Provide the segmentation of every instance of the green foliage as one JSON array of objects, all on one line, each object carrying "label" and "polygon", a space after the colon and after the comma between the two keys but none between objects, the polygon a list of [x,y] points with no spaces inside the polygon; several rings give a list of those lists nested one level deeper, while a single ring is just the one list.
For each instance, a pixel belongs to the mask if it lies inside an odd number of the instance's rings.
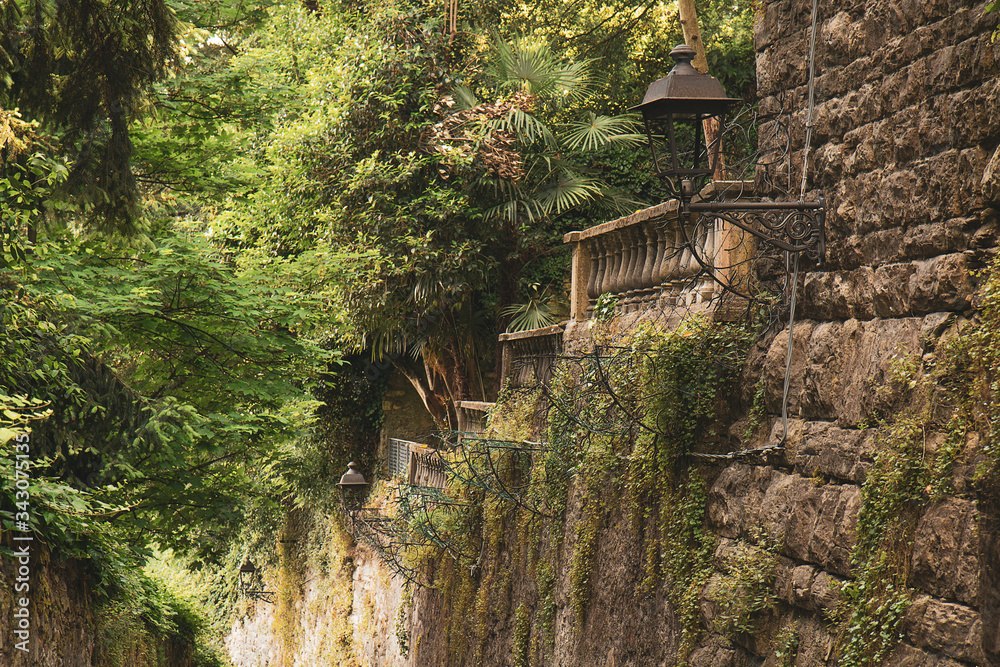
[{"label": "green foliage", "polygon": [[151,535],[160,543],[187,547],[209,560],[219,557],[223,542],[253,504],[267,505],[289,489],[279,465],[285,450],[274,445],[291,437],[317,404],[306,393],[303,381],[334,356],[305,339],[312,329],[310,306],[286,281],[267,281],[261,273],[237,272],[214,259],[207,244],[167,237],[144,248],[94,241],[61,240],[37,246],[21,277],[9,272],[3,278],[4,301],[4,362],[0,367],[0,380],[8,392],[47,402],[53,414],[31,434],[36,480],[51,480],[32,527],[55,548],[80,557],[104,548],[124,559],[130,549],[141,555]]},{"label": "green foliage", "polygon": [[542,289],[536,284],[531,286],[532,292],[531,297],[525,302],[508,305],[499,312],[501,316],[510,318],[507,330],[513,332],[537,329],[554,325],[563,319],[566,314],[565,305],[557,294],[549,287]]},{"label": "green foliage", "polygon": [[410,648],[410,633],[406,626],[408,611],[412,605],[413,593],[413,589],[411,585],[405,585],[394,625],[394,633],[396,638],[400,653],[404,658],[408,657]]},{"label": "green foliage", "polygon": [[[1000,2],[994,1],[987,4],[985,8],[985,12],[996,12],[1000,11]],[[993,41],[996,41],[1000,35],[1000,28],[996,29],[992,36]]]},{"label": "green foliage", "polygon": [[583,506],[584,518],[577,526],[576,538],[569,574],[571,589],[570,595],[571,607],[579,622],[584,618],[591,591],[591,579],[603,511],[597,505],[597,498]]},{"label": "green foliage", "polygon": [[727,554],[723,565],[721,578],[712,591],[712,598],[719,606],[719,613],[715,620],[715,630],[725,635],[737,633],[752,633],[762,614],[773,609],[775,605],[773,589],[775,572],[781,541],[760,535],[756,535],[757,544],[740,542]]},{"label": "green foliage", "polygon": [[59,198],[86,214],[89,224],[98,229],[135,232],[139,208],[139,188],[132,169],[131,123],[140,115],[150,85],[165,76],[175,52],[177,21],[164,0],[81,0],[74,2],[12,0],[0,4],[0,73],[0,108],[17,109],[30,121],[37,121],[53,139],[48,159],[72,161],[65,189],[60,187]]},{"label": "green foliage", "polygon": [[962,453],[973,412],[968,371],[975,355],[970,355],[970,338],[954,330],[937,341],[928,341],[935,346],[933,355],[897,358],[889,375],[889,391],[906,397],[910,405],[878,425],[874,464],[864,483],[851,565],[856,579],[844,583],[837,614],[842,623],[838,648],[840,665],[880,665],[902,638],[901,623],[913,595],[907,584],[910,566],[909,551],[921,508],[950,492],[952,469]]},{"label": "green foliage", "polygon": [[800,641],[798,629],[795,624],[790,624],[782,629],[775,638],[773,651],[777,662],[778,667],[792,667],[795,663]]},{"label": "green foliage", "polygon": [[514,667],[528,667],[528,655],[531,617],[526,605],[522,604],[516,609],[514,620],[514,628],[512,652]]},{"label": "green foliage", "polygon": [[606,322],[613,318],[618,304],[617,296],[609,292],[600,294],[595,304],[592,319],[596,322],[601,323]]},{"label": "green foliage", "polygon": [[694,647],[701,632],[700,594],[712,573],[712,558],[716,540],[704,527],[707,508],[707,491],[704,480],[693,470],[689,470],[686,476],[673,484],[662,484],[666,487],[660,497],[659,546],[662,550],[660,569],[665,580],[665,587],[681,626],[681,633],[678,657],[684,659]]},{"label": "green foliage", "polygon": [[[696,318],[674,331],[643,331],[616,343],[614,357],[599,349],[576,366],[561,364],[547,391],[503,393],[491,413],[487,436],[503,442],[532,441],[547,432],[546,450],[532,454],[530,482],[517,506],[501,495],[467,484],[468,471],[456,472],[448,494],[472,505],[456,511],[454,527],[439,519],[437,533],[452,545],[425,553],[424,565],[450,554],[456,564],[470,562],[479,582],[456,577],[440,583],[447,599],[453,600],[451,627],[466,626],[466,634],[452,632],[448,647],[459,655],[470,649],[481,657],[482,641],[492,620],[504,617],[510,603],[512,570],[533,572],[533,593],[516,607],[514,657],[516,664],[531,664],[554,645],[557,607],[556,572],[566,566],[568,601],[578,626],[587,614],[608,497],[623,497],[638,529],[644,533],[646,578],[638,595],[649,596],[661,586],[683,628],[681,656],[688,654],[701,635],[700,596],[713,572],[714,538],[706,527],[707,484],[696,468],[681,467],[679,458],[697,444],[702,447],[712,441],[711,427],[724,417],[723,408],[752,335],[743,327],[720,325]],[[719,631],[729,634],[748,631],[754,618],[773,606],[772,589],[777,543],[762,538],[758,546],[746,545],[736,551],[722,580],[726,590]],[[581,491],[575,506],[571,554],[566,562],[562,545],[570,487]],[[496,455],[492,462],[498,475],[506,475],[506,456]],[[663,412],[682,423],[667,425]],[[538,415],[548,412],[548,423],[538,424]]]},{"label": "green foliage", "polygon": [[976,423],[985,436],[982,461],[977,471],[977,478],[984,489],[995,495],[1000,494],[1000,269],[1000,265],[994,260],[985,275],[980,290],[980,323],[966,332],[969,347],[971,388],[971,399]]},{"label": "green foliage", "polygon": [[119,562],[104,564],[102,575],[110,584],[99,595],[94,608],[102,663],[122,667],[161,667],[187,661],[195,667],[221,667],[228,662],[222,657],[221,644],[213,638],[213,629],[208,625],[202,607],[192,599],[192,592],[186,583],[169,583],[160,577]]},{"label": "green foliage", "polygon": [[[648,84],[666,74],[674,64],[668,54],[673,47],[684,41],[675,4],[654,4],[624,0],[597,3],[581,1],[570,4],[549,0],[538,2],[519,1],[514,3],[491,0],[471,8],[471,22],[484,30],[497,31],[506,39],[521,35],[530,35],[547,43],[552,50],[572,60],[589,60],[607,73],[607,83],[592,93],[589,105],[600,113],[620,113],[624,109],[640,102]],[[752,97],[755,75],[752,27],[755,13],[755,3],[730,3],[713,0],[699,0],[696,4],[702,36],[709,60],[710,72],[721,80],[731,96]]]}]

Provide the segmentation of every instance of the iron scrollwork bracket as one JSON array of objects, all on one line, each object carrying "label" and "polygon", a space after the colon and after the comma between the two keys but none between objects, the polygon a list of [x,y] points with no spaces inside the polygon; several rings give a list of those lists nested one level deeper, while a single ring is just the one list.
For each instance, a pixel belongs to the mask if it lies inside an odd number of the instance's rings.
[{"label": "iron scrollwork bracket", "polygon": [[825,200],[821,198],[817,201],[771,202],[692,202],[683,207],[685,212],[707,214],[723,220],[742,229],[775,248],[792,253],[804,252],[806,256],[821,264],[825,257]]}]

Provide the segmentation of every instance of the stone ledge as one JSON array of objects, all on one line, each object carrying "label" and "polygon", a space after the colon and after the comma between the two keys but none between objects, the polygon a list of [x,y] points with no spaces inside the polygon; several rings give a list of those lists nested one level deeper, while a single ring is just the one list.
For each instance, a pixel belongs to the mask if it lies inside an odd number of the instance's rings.
[{"label": "stone ledge", "polygon": [[510,333],[503,333],[498,336],[498,340],[502,342],[527,339],[555,335],[562,335],[565,327],[565,322],[547,327]]},{"label": "stone ledge", "polygon": [[910,262],[889,264],[846,271],[811,272],[805,276],[802,301],[804,316],[817,320],[895,318],[922,316],[937,312],[961,312],[972,308],[972,295],[977,291],[971,276],[972,271],[981,267],[985,260],[978,251],[963,251]]}]

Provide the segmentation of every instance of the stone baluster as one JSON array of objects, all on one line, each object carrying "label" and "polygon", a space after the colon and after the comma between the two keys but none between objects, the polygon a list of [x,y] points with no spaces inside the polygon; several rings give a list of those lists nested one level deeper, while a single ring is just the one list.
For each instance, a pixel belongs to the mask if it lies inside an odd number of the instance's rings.
[{"label": "stone baluster", "polygon": [[666,287],[665,291],[668,305],[673,306],[677,305],[680,294],[683,287],[683,280],[682,276],[684,263],[684,256],[687,249],[684,243],[684,235],[679,223],[675,223],[672,234],[673,242],[668,277],[665,283]]},{"label": "stone baluster", "polygon": [[667,232],[665,226],[661,223],[655,223],[654,228],[657,240],[657,252],[653,275],[651,280],[652,290],[652,297],[659,300],[658,306],[661,308],[665,305],[662,301],[662,285],[667,281],[669,273],[669,264],[671,257],[671,249],[667,241]]},{"label": "stone baluster", "polygon": [[658,257],[662,259],[662,252],[658,244],[656,227],[648,221],[642,224],[642,233],[646,250],[644,262],[640,279],[640,301],[644,304],[650,300],[658,290],[655,291],[654,274],[658,266]]},{"label": "stone baluster", "polygon": [[588,300],[590,304],[588,308],[588,315],[592,308],[594,303],[599,295],[598,288],[600,284],[600,278],[603,267],[601,252],[603,244],[599,243],[597,237],[584,241],[588,246],[591,265],[588,278],[587,291]]},{"label": "stone baluster", "polygon": [[616,234],[608,234],[605,241],[608,247],[608,264],[605,279],[602,285],[601,293],[610,293],[617,294],[618,276],[621,269],[622,259],[622,248],[620,240]]},{"label": "stone baluster", "polygon": [[634,225],[624,230],[630,251],[630,259],[629,266],[626,276],[625,292],[626,296],[624,308],[625,312],[632,312],[637,309],[638,293],[641,286],[641,274],[643,265],[645,261],[645,251],[644,236],[638,226]]},{"label": "stone baluster", "polygon": [[618,298],[618,307],[620,311],[623,311],[628,282],[630,263],[634,261],[633,253],[634,249],[629,240],[627,233],[623,230],[619,230],[614,234],[618,240],[620,249],[619,252],[621,259],[616,279],[616,283],[613,289]]},{"label": "stone baluster", "polygon": [[[708,264],[713,267],[717,265],[717,259],[720,254],[719,242],[721,237],[717,230],[717,220],[712,216],[704,226],[706,233],[704,256]],[[709,301],[714,297],[716,290],[716,284],[711,274],[709,268],[700,288],[701,301]]]},{"label": "stone baluster", "polygon": [[522,339],[515,342],[515,356],[518,360],[519,365],[518,380],[518,386],[522,387],[529,386],[531,379],[531,371],[529,355],[530,351],[528,347]]},{"label": "stone baluster", "polygon": [[690,303],[699,303],[703,300],[706,277],[700,275],[703,270],[699,258],[707,264],[711,264],[712,248],[712,242],[714,235],[705,223],[705,217],[700,217],[693,227],[692,236],[693,251],[692,262],[692,276],[696,278],[691,284]]}]

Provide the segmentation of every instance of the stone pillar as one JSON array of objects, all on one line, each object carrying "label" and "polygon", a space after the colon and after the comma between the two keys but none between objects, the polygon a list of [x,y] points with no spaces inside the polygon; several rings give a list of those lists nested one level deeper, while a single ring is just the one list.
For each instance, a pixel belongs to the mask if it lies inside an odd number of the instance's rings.
[{"label": "stone pillar", "polygon": [[587,308],[589,304],[588,285],[591,281],[591,244],[581,241],[581,232],[575,231],[566,235],[565,241],[572,243],[570,310],[570,318],[575,321],[582,321],[586,319]]}]

